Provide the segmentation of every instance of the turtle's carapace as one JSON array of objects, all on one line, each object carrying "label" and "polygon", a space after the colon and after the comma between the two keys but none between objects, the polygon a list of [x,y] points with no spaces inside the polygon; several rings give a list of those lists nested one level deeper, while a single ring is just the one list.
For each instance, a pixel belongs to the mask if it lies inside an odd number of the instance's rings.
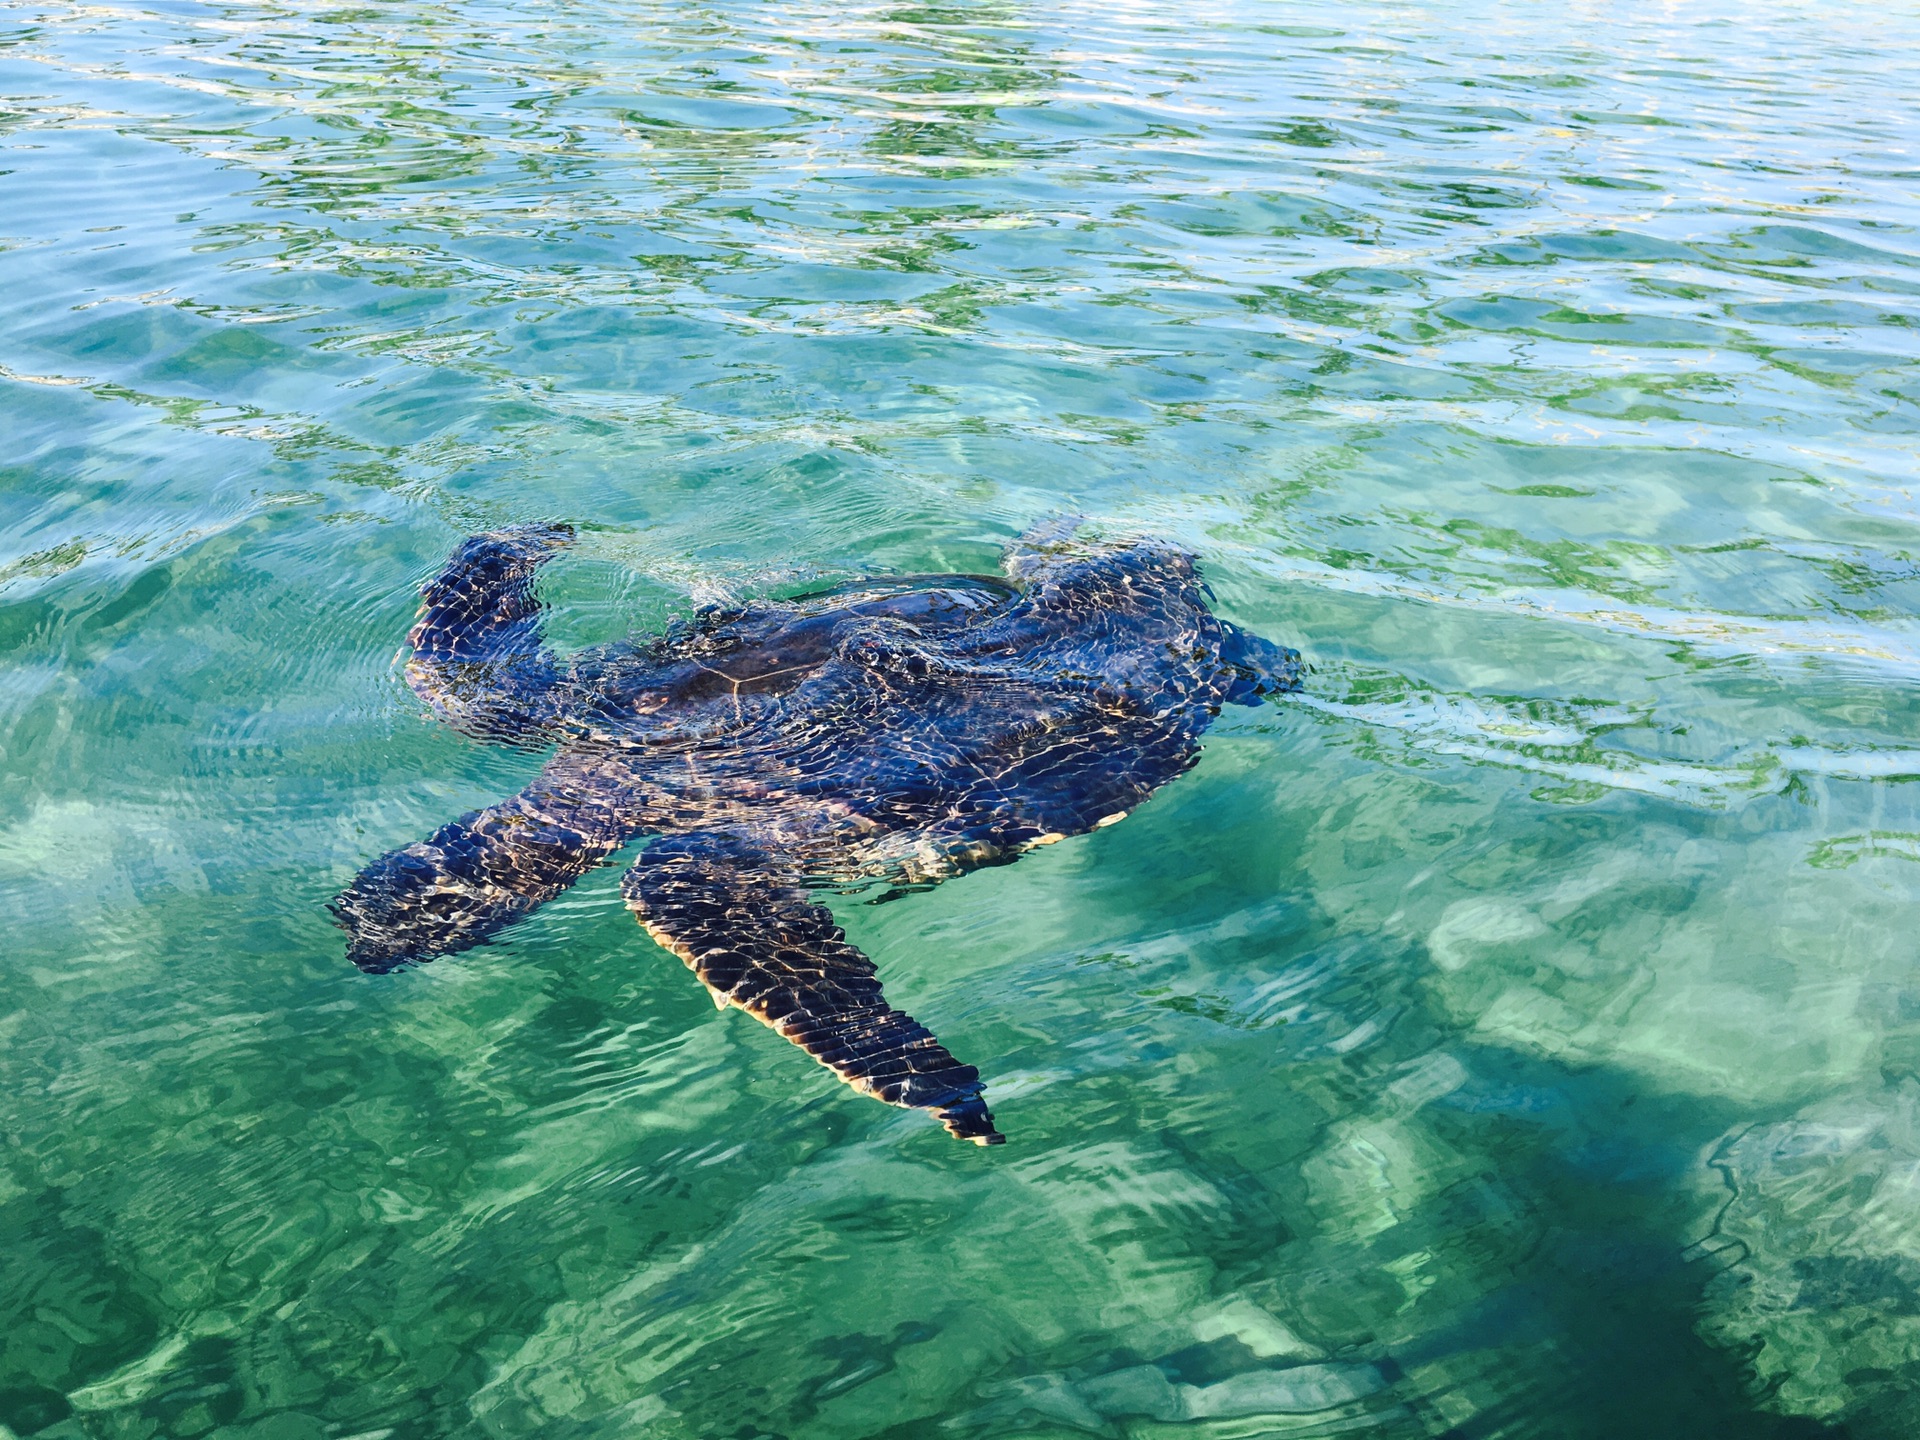
[{"label": "turtle's carapace", "polygon": [[886,1003],[873,963],[848,941],[814,891],[871,880],[917,888],[1119,820],[1192,763],[1218,706],[1298,688],[1299,657],[1216,618],[1190,556],[1158,543],[1083,544],[1056,532],[1016,543],[1000,577],[940,575],[861,581],[811,596],[702,614],[656,638],[557,656],[544,644],[533,580],[538,567],[573,540],[568,526],[537,526],[472,536],[424,589],[406,678],[441,719],[480,739],[555,751],[528,789],[370,864],[333,903],[357,966],[376,973],[473,947],[530,912],[637,837],[654,837],[624,878],[622,894],[650,935],[688,964],[721,1005],[739,1005],[873,1097],[934,1112],[955,1136],[998,1144],[977,1069],[956,1060],[924,1026]]}]

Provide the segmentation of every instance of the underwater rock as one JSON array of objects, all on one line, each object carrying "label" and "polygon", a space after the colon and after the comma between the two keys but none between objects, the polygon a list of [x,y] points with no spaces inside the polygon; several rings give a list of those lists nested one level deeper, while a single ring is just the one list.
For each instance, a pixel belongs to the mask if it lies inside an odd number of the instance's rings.
[{"label": "underwater rock", "polygon": [[1819,1420],[1842,1420],[1855,1438],[1920,1434],[1920,1085],[1909,1079],[1894,1089],[1855,1094],[1807,1107],[1790,1119],[1745,1130],[1722,1144],[1710,1160],[1733,1191],[1712,1235],[1696,1249],[1701,1258],[1726,1257],[1729,1263],[1706,1287],[1709,1314],[1700,1327],[1707,1338],[1749,1354],[1769,1409]]}]

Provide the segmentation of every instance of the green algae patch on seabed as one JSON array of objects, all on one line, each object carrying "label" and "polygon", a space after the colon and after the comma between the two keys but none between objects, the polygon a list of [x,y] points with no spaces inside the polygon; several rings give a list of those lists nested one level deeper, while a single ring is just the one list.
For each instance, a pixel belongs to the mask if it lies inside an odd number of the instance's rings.
[{"label": "green algae patch on seabed", "polygon": [[[0,1427],[43,1437],[807,1437],[1887,1437],[1920,1429],[1919,989],[1920,777],[1920,248],[1912,6],[887,5],[36,4],[0,10],[0,900]],[[542,585],[562,648],[657,628],[706,604],[819,589],[868,572],[986,571],[1026,525],[1068,512],[1193,549],[1231,620],[1307,655],[1303,695],[1221,718],[1198,765],[1120,825],[887,905],[830,897],[894,996],[984,1074],[1009,1145],[981,1152],[860,1097],[701,990],[630,921],[607,869],[487,949],[386,978],[354,972],[323,906],[369,859],[526,783],[540,755],[485,749],[429,723],[394,665],[422,581],[475,529],[563,519],[580,537]]]}]

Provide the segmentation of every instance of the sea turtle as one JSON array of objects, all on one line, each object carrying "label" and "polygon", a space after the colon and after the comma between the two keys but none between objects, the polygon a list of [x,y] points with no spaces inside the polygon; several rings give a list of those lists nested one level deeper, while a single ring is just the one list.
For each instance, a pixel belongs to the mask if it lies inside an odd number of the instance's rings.
[{"label": "sea turtle", "polygon": [[1117,821],[1196,760],[1199,737],[1222,705],[1298,688],[1299,657],[1216,618],[1191,556],[1152,540],[1089,544],[1060,524],[1015,541],[1000,576],[949,574],[866,579],[784,601],[702,611],[651,639],[600,646],[563,659],[544,645],[535,571],[574,538],[570,526],[541,524],[471,536],[425,589],[405,676],[440,719],[479,739],[556,751],[526,790],[372,862],[332,904],[358,967],[374,974],[475,946],[537,908],[637,837],[654,836],[625,875],[621,894],[650,934],[692,969],[719,1005],[743,1007],[864,1092],[893,1104],[932,1110],[954,1136],[999,1144],[977,1069],[956,1060],[923,1025],[886,1004],[872,961],[850,944],[815,891],[876,880],[909,891]]}]

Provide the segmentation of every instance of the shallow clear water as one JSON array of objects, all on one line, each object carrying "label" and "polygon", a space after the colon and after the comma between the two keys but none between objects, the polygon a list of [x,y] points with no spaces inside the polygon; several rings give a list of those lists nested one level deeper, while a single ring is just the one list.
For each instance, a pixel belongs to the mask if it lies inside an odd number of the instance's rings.
[{"label": "shallow clear water", "polygon": [[[0,756],[0,1421],[19,1434],[122,1436],[1908,1436],[1920,1427],[1920,788],[1920,463],[1919,13],[1911,5],[755,4],[420,4],[8,4],[0,13]],[[871,569],[984,568],[1025,523],[1067,511],[1179,539],[1203,556],[1226,614],[1308,656],[1305,697],[1223,718],[1200,765],[1123,825],[893,905],[841,907],[900,1002],[986,1071],[1008,1147],[981,1151],[854,1094],[739,1013],[723,1014],[622,909],[610,869],[488,951],[379,981],[351,970],[322,905],[366,859],[518,786],[540,757],[481,748],[427,722],[392,664],[420,582],[463,532],[521,518],[569,519],[585,536],[547,586],[570,644],[655,625],[711,594],[776,593]]]}]

